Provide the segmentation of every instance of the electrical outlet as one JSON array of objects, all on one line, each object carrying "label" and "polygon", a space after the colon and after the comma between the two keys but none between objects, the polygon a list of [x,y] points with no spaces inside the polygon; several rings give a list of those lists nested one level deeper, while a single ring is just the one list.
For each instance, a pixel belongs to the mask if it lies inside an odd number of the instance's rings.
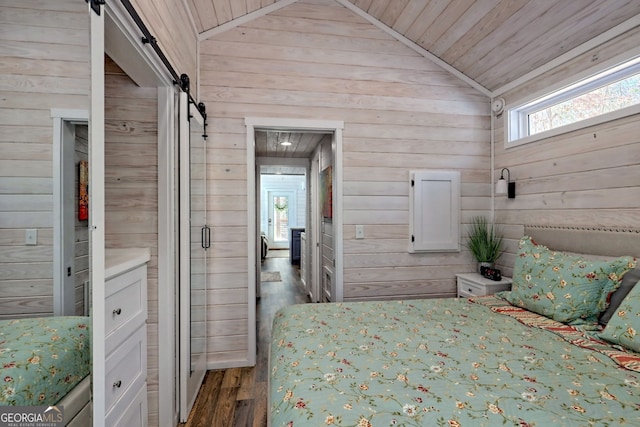
[{"label": "electrical outlet", "polygon": [[362,225],[356,225],[356,232],[355,230],[356,235],[356,239],[364,239],[364,226]]},{"label": "electrical outlet", "polygon": [[37,245],[37,229],[27,229],[25,232],[25,245]]}]

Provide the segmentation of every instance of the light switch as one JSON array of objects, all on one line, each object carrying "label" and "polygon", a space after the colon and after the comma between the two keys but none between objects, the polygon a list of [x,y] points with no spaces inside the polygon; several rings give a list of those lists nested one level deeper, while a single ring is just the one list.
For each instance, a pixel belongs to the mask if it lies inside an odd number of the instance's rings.
[{"label": "light switch", "polygon": [[37,245],[37,229],[27,229],[25,232],[25,245]]},{"label": "light switch", "polygon": [[364,239],[364,226],[362,225],[356,225],[356,232],[355,230],[356,235],[356,239]]}]

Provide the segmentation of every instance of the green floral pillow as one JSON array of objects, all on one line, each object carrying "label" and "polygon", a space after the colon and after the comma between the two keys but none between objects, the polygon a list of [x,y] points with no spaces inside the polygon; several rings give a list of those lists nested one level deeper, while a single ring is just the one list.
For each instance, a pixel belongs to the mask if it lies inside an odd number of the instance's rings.
[{"label": "green floral pillow", "polygon": [[607,308],[607,296],[620,286],[620,280],[624,273],[636,265],[633,257],[621,257],[610,261],[590,260],[580,256],[551,250],[544,246],[536,244],[530,237],[526,236],[520,240],[518,256],[514,265],[512,290],[496,294],[515,305],[543,315],[560,322],[574,324],[596,323],[599,314]]},{"label": "green floral pillow", "polygon": [[629,349],[640,352],[640,280],[632,289],[619,306],[617,312],[612,316],[603,332],[600,335],[600,337],[615,344],[619,344]]}]

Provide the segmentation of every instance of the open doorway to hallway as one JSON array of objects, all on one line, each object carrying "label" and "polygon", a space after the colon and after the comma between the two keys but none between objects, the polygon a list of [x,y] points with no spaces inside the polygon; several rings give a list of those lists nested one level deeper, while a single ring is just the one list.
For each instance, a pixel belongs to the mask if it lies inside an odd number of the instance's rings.
[{"label": "open doorway to hallway", "polygon": [[[321,266],[325,263],[333,265],[332,281],[324,281],[333,287],[328,301],[342,301],[343,240],[342,195],[342,134],[345,123],[341,121],[260,117],[246,117],[247,178],[248,250],[248,315],[249,341],[248,356],[249,362],[255,361],[257,340],[255,304],[260,300],[261,253],[264,246],[261,237],[260,212],[260,192],[261,167],[266,166],[291,166],[304,167],[307,172],[307,202],[309,214],[306,219],[305,229],[307,254],[309,276],[308,287],[319,286]],[[318,187],[320,172],[326,170],[330,165],[333,169],[333,181],[325,181],[332,195],[331,214],[328,221],[321,219]],[[313,301],[317,303],[320,292],[316,290]],[[315,139],[315,144],[309,141]]]},{"label": "open doorway to hallway", "polygon": [[[333,151],[334,131],[320,130],[298,130],[279,127],[278,129],[255,129],[256,189],[257,196],[256,215],[256,230],[260,237],[260,256],[256,268],[259,274],[260,263],[267,257],[287,257],[291,265],[296,266],[305,291],[314,303],[320,301],[321,266],[323,258],[323,230],[328,229],[323,226],[320,208],[319,174],[321,165],[331,165],[333,161]],[[261,289],[257,285],[256,296],[260,296]]]}]

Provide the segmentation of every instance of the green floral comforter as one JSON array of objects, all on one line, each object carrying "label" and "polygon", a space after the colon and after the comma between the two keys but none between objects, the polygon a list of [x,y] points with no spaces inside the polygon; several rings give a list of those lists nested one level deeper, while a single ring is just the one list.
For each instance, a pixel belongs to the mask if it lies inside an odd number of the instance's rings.
[{"label": "green floral comforter", "polygon": [[90,318],[70,316],[5,320],[0,321],[0,405],[30,406],[35,405],[52,405],[56,403],[86,376],[90,373],[91,367],[90,334],[89,330]]},{"label": "green floral comforter", "polygon": [[[500,307],[509,305],[492,297],[479,304],[467,299],[446,299],[301,305],[288,307],[278,312],[274,321],[270,357],[270,426],[451,426],[609,426],[640,425],[640,373],[621,367],[608,356],[602,342],[593,343],[598,349],[573,344],[573,340],[591,341],[587,336],[572,326],[568,337],[564,336],[563,325],[555,322],[549,327],[536,327],[536,321],[523,322],[514,312],[500,314]],[[533,314],[544,325],[546,318]]]}]

